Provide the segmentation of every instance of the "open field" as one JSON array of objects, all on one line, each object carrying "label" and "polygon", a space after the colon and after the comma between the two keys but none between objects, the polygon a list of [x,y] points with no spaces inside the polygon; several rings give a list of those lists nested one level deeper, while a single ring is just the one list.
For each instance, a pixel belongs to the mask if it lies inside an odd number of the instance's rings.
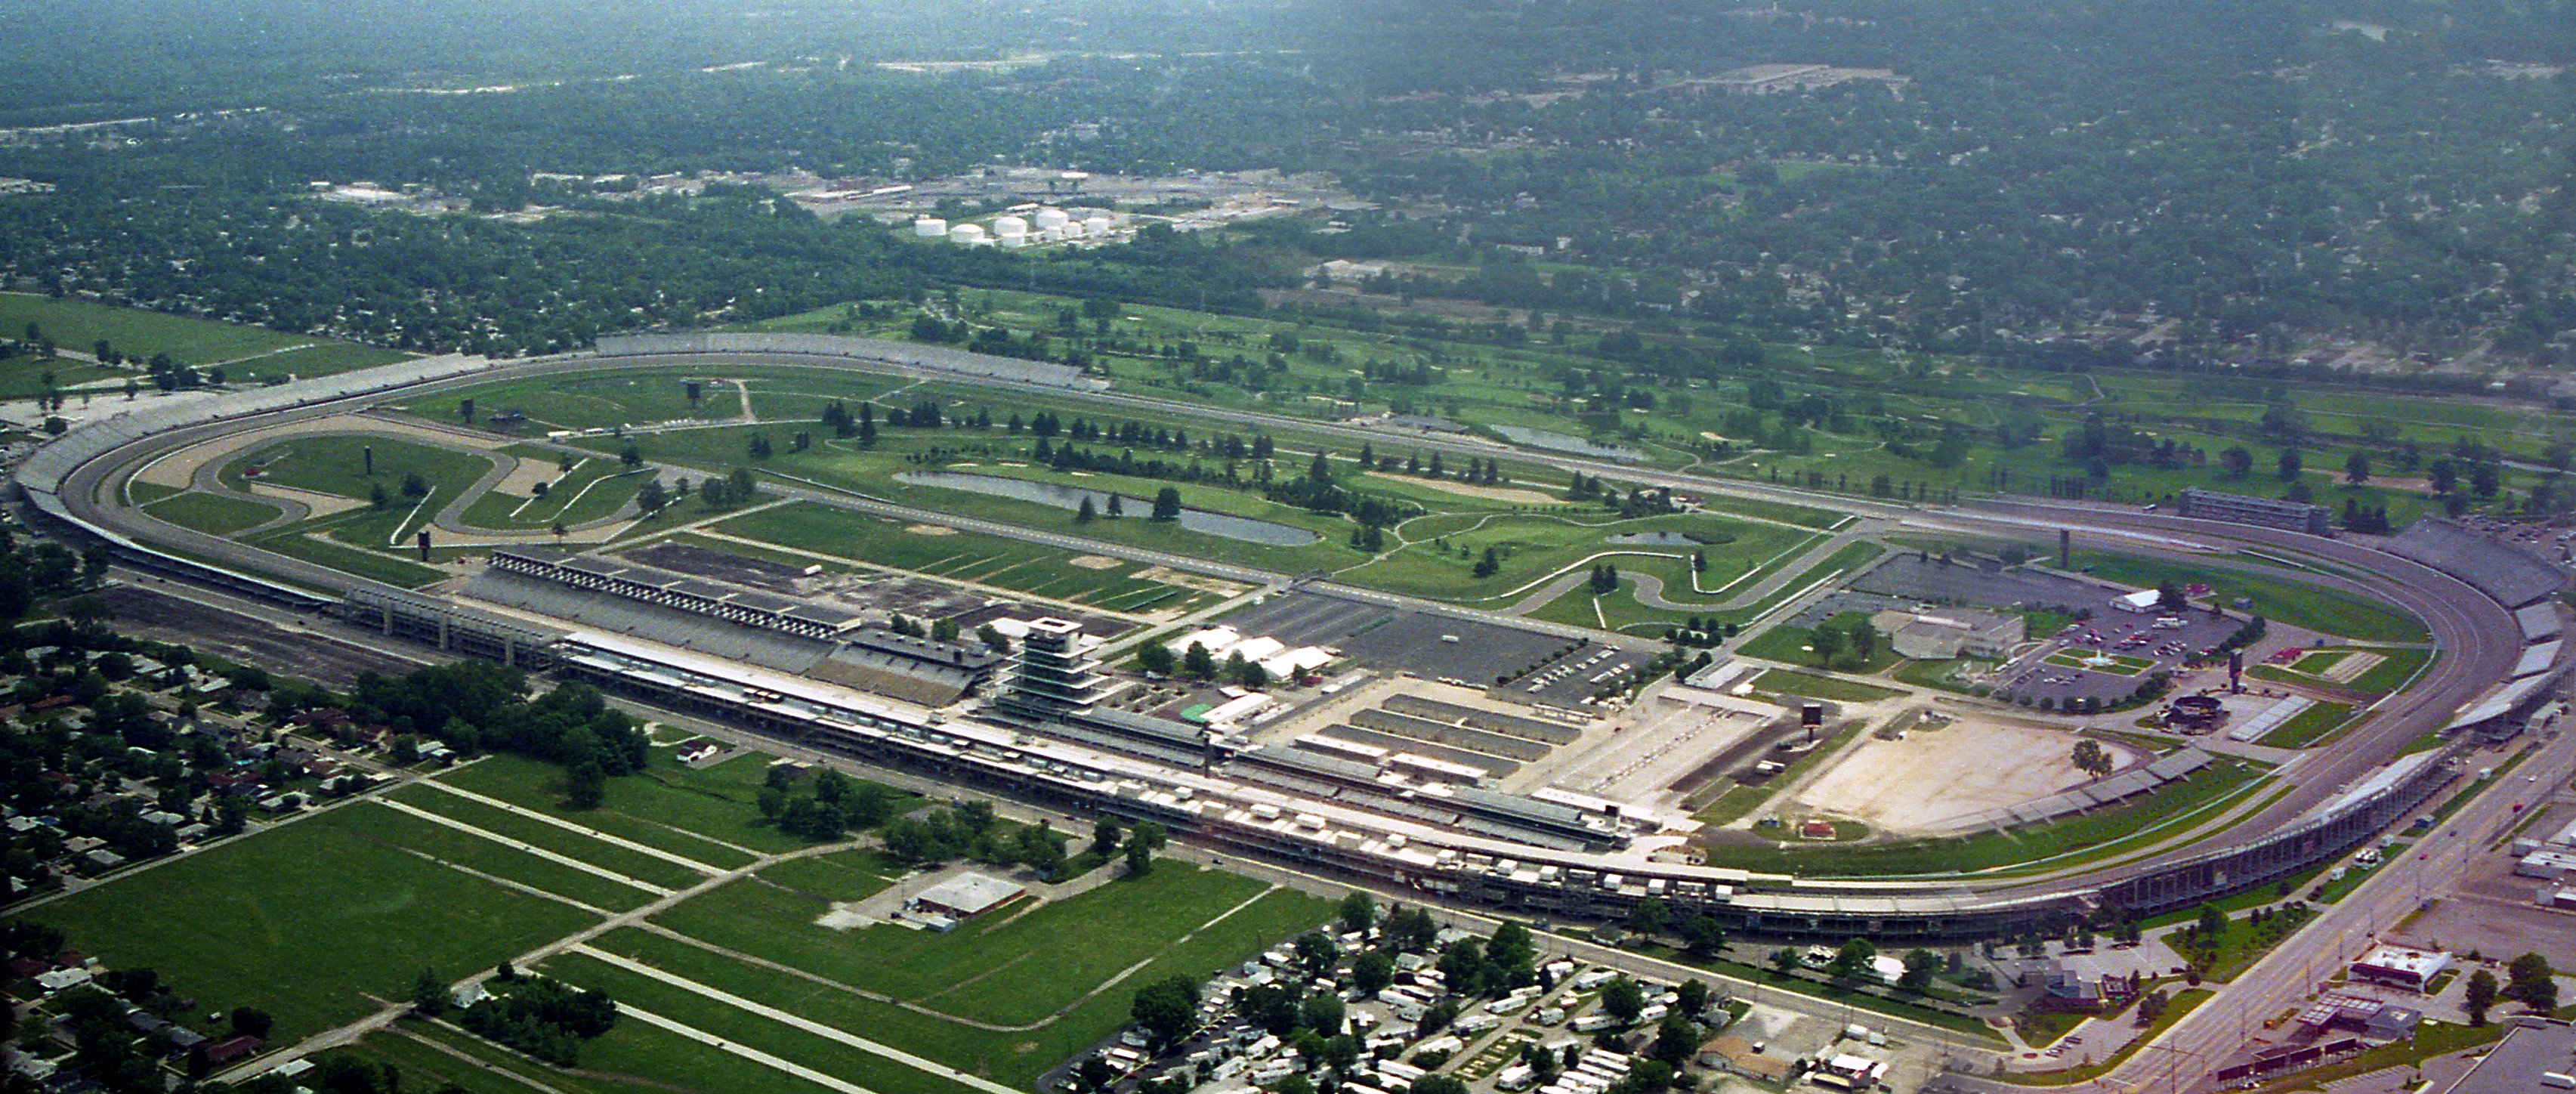
[{"label": "open field", "polygon": [[439,776],[439,781],[616,836],[727,869],[747,864],[761,855],[787,852],[807,845],[802,838],[780,832],[762,821],[756,802],[772,757],[751,752],[709,767],[692,769],[669,760],[674,749],[656,749],[654,762],[638,775],[611,781],[603,807],[585,812],[563,808],[559,766],[502,754]]},{"label": "open field", "polygon": [[2353,717],[2353,708],[2345,704],[2320,703],[2301,712],[2263,736],[2259,743],[2269,747],[2296,748],[2319,743],[2348,722]]},{"label": "open field", "polygon": [[[770,886],[733,885],[683,904],[655,921],[692,939],[745,952],[809,974],[800,976],[736,960],[692,942],[638,930],[620,930],[601,939],[600,948],[739,996],[854,1030],[942,1062],[1022,1087],[1047,1067],[1123,1022],[1131,987],[1180,972],[1203,974],[1323,921],[1331,912],[1326,902],[1217,873],[1168,863],[1139,881],[1120,881],[1016,917],[1008,910],[945,935],[880,925],[839,933],[809,922],[825,905]],[[586,963],[565,975],[613,980],[618,971]],[[944,1019],[942,1014],[1015,1028],[983,1029]],[[1113,991],[1098,986],[1140,963]],[[901,999],[917,1009],[895,1006],[861,992]]]},{"label": "open field", "polygon": [[1789,695],[1840,702],[1869,703],[1897,697],[1903,692],[1855,682],[1789,670],[1770,669],[1756,677],[1754,683],[1757,689]]},{"label": "open field", "polygon": [[805,552],[1112,610],[1133,611],[1148,607],[1187,608],[1215,600],[1208,594],[1134,576],[1141,563],[1101,569],[1074,564],[1077,552],[1000,537],[948,529],[933,533],[901,521],[800,501],[719,522],[711,530]]},{"label": "open field", "polygon": [[[459,977],[539,948],[556,952],[536,968],[615,995],[624,1013],[612,1033],[582,1044],[579,1072],[547,1068],[442,1024],[408,1020],[340,1051],[395,1063],[421,1080],[454,1076],[469,1090],[513,1094],[543,1089],[579,1094],[725,1081],[730,1089],[823,1090],[792,1075],[810,1074],[888,1094],[972,1094],[975,1074],[1020,1086],[1124,1023],[1134,988],[1176,974],[1203,976],[1330,918],[1330,902],[1179,862],[1056,900],[1025,900],[945,934],[878,925],[836,930],[813,922],[837,903],[861,899],[911,875],[864,847],[759,860],[809,845],[768,828],[751,802],[770,765],[754,753],[699,771],[669,764],[611,782],[608,807],[590,812],[560,809],[555,768],[498,756],[366,799],[155,867],[42,907],[29,917],[64,929],[74,945],[116,967],[150,966],[210,1010],[257,1005],[279,1019],[271,1044],[288,1044],[403,1000],[423,965]],[[639,927],[623,927],[583,946],[565,940],[607,916],[690,886],[701,888]],[[717,873],[760,865],[729,881]]]},{"label": "open field", "polygon": [[376,999],[403,998],[423,965],[461,974],[491,965],[596,919],[568,905],[515,891],[420,857],[381,823],[392,810],[372,804],[345,808],[173,861],[23,913],[25,917],[63,930],[73,946],[114,966],[156,968],[167,982],[219,1009],[253,1005],[276,1016],[280,1039],[300,1037],[371,1013]]},{"label": "open field", "polygon": [[[2071,763],[2073,734],[1965,719],[1935,731],[1914,730],[1903,740],[1868,739],[1798,794],[1795,804],[1840,817],[1849,817],[1897,835],[1948,831],[1965,819],[2043,798],[2093,778]],[[2122,748],[2107,749],[2124,766],[2136,760]]]},{"label": "open field", "polygon": [[282,512],[278,508],[258,502],[216,494],[191,492],[163,498],[141,508],[155,517],[179,526],[216,535],[229,535],[275,519]]},{"label": "open field", "polygon": [[2013,872],[2060,864],[2049,861],[2076,854],[2092,860],[2133,851],[2165,834],[2165,826],[2198,823],[2200,812],[2221,804],[2256,785],[2263,776],[2263,767],[2223,758],[2180,783],[2166,785],[2149,794],[2087,814],[2006,830],[1990,830],[1952,839],[1834,845],[1751,846],[1732,843],[1705,844],[1708,865],[1793,873],[1811,877]]},{"label": "open field", "polygon": [[[440,504],[451,500],[495,467],[491,458],[419,442],[387,437],[324,434],[293,437],[255,450],[227,464],[219,475],[226,484],[241,489],[249,479],[248,471],[256,466],[258,481],[361,500],[367,500],[375,487],[399,497],[407,475],[419,474]],[[373,449],[373,475],[367,473],[364,451]]]}]

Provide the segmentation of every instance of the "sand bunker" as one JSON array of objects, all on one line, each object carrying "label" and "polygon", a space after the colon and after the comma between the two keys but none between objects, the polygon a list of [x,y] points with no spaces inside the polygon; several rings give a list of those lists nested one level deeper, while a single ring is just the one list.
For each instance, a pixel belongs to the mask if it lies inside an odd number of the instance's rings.
[{"label": "sand bunker", "polygon": [[956,530],[950,527],[927,524],[914,524],[906,527],[905,531],[914,534],[928,536],[944,536],[956,534]]}]

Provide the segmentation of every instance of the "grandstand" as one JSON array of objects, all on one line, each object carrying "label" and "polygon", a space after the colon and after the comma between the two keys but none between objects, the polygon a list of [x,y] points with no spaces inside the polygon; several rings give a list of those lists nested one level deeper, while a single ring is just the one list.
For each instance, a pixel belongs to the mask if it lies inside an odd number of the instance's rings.
[{"label": "grandstand", "polygon": [[607,634],[646,636],[665,645],[712,657],[734,660],[775,671],[829,680],[847,687],[934,707],[953,703],[990,668],[990,658],[979,667],[738,625],[674,606],[601,595],[497,567],[469,579],[457,594],[544,618],[574,622]]},{"label": "grandstand", "polygon": [[2559,572],[2543,561],[2469,531],[2444,518],[2426,517],[2417,521],[2387,543],[2388,551],[2458,578],[2509,609],[2521,609],[2559,593],[2563,583]]}]

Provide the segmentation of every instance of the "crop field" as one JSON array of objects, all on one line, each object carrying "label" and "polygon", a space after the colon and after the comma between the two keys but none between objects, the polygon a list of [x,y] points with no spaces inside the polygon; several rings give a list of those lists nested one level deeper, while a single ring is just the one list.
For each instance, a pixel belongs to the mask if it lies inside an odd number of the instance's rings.
[{"label": "crop field", "polygon": [[[1166,861],[1139,878],[1089,881],[1059,898],[1025,899],[945,934],[880,925],[833,929],[814,922],[837,903],[859,900],[911,876],[860,841],[819,846],[767,827],[754,803],[771,758],[753,752],[701,770],[672,764],[667,747],[644,776],[613,779],[602,809],[565,810],[553,766],[498,756],[347,803],[23,912],[66,933],[72,945],[114,967],[150,966],[210,1011],[256,1005],[278,1019],[269,1043],[282,1046],[400,1005],[422,966],[454,979],[509,961],[614,995],[622,1012],[615,1031],[580,1045],[580,1071],[559,1072],[445,1026],[406,1018],[340,1051],[397,1064],[415,1081],[450,1076],[472,1091],[612,1091],[644,1087],[819,1091],[843,1082],[887,1094],[971,1094],[1017,1088],[1124,1023],[1134,988],[1175,974],[1205,975],[1329,919],[1331,903],[1238,876]],[[660,901],[644,920],[591,937],[609,916]]]}]

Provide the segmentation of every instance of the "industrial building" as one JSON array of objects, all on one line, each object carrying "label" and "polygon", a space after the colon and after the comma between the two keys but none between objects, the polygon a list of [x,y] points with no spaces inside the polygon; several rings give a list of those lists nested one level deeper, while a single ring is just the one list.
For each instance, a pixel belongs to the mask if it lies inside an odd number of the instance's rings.
[{"label": "industrial building", "polygon": [[1890,647],[1901,656],[1918,660],[1949,660],[1964,656],[1998,659],[2008,658],[2013,648],[2026,639],[2026,619],[2020,615],[1964,609],[1946,609],[1934,614],[1894,612],[1878,613],[1892,618],[1873,624],[1890,636]]}]

